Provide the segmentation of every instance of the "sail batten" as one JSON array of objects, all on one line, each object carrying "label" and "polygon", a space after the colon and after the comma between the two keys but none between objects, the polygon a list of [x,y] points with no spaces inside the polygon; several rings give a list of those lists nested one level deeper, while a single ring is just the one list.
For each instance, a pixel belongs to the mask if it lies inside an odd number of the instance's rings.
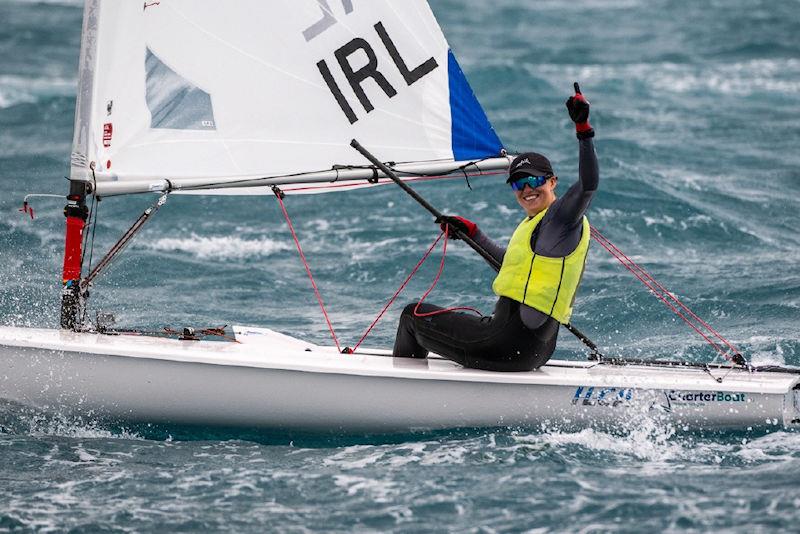
[{"label": "sail batten", "polygon": [[98,192],[106,182],[116,191],[138,190],[149,179],[206,183],[225,177],[222,181],[295,175],[311,169],[330,169],[335,165],[361,165],[365,162],[348,145],[355,137],[386,161],[426,162],[433,161],[459,162],[501,156],[502,146],[460,69],[426,0],[352,2],[348,1],[292,0],[219,2],[210,0],[168,0],[142,5],[141,0],[86,0],[71,179],[96,182]]}]

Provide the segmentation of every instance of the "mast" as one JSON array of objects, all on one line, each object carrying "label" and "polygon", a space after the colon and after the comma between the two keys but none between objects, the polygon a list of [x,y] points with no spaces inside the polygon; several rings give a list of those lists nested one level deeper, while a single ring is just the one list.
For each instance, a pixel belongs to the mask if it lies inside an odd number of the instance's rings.
[{"label": "mast", "polygon": [[61,328],[75,330],[81,326],[80,316],[83,306],[80,284],[82,268],[82,251],[83,235],[88,215],[86,197],[89,193],[93,171],[87,155],[92,152],[92,109],[94,92],[98,39],[97,27],[100,9],[100,0],[85,0],[84,7],[79,64],[79,78],[76,103],[72,151],[70,161],[70,187],[64,212],[66,220],[64,257],[62,276],[62,289],[60,323]]},{"label": "mast", "polygon": [[68,202],[64,209],[66,220],[64,258],[62,276],[62,289],[60,327],[64,329],[75,330],[80,327],[80,316],[83,306],[83,296],[80,290],[80,285],[82,266],[82,250],[83,234],[88,216],[88,209],[86,205],[87,182],[71,180],[70,185],[70,191],[67,197]]}]

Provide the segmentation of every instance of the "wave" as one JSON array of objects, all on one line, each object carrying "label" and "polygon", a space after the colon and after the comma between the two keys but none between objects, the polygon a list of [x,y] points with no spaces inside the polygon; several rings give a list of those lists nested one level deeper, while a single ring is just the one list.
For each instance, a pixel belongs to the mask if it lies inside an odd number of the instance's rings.
[{"label": "wave", "polygon": [[21,104],[38,102],[43,99],[55,97],[72,97],[76,94],[77,78],[31,78],[14,75],[0,75],[0,110]]},{"label": "wave", "polygon": [[[712,438],[688,432],[655,418],[636,418],[620,428],[604,430],[593,428],[571,431],[553,427],[531,432],[523,430],[500,430],[493,432],[443,435],[434,440],[426,439],[398,444],[362,444],[333,449],[322,461],[323,467],[335,469],[340,475],[366,474],[373,469],[382,469],[384,473],[400,472],[420,466],[425,467],[479,464],[529,464],[553,459],[559,464],[575,462],[606,460],[612,464],[656,467],[679,463],[701,468],[717,465],[755,465],[796,460],[796,447],[800,436],[793,432],[779,431],[762,434],[749,434],[738,432],[716,432]],[[347,478],[342,481],[346,487],[361,481]]]},{"label": "wave", "polygon": [[144,248],[156,251],[187,253],[199,259],[232,260],[238,260],[270,256],[276,253],[294,249],[288,243],[264,238],[250,240],[235,236],[224,236],[204,237],[193,233],[187,237],[177,237],[162,238],[149,242],[136,244],[140,248]]},{"label": "wave", "polygon": [[525,69],[532,75],[555,81],[590,80],[594,83],[609,82],[621,82],[629,83],[633,80],[639,80],[660,91],[676,93],[707,92],[745,96],[758,92],[770,92],[792,94],[800,93],[800,60],[792,58],[760,59],[730,63],[703,63],[689,64],[670,62],[638,63],[617,65],[601,64],[577,65],[549,64],[528,64]]}]

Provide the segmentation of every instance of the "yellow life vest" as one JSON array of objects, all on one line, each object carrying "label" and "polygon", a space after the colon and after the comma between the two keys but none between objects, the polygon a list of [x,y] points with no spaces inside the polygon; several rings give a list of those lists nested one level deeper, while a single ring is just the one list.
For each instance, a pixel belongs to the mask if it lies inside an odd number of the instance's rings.
[{"label": "yellow life vest", "polygon": [[576,293],[582,277],[590,241],[590,227],[587,217],[583,217],[582,236],[575,250],[565,257],[548,257],[537,254],[531,249],[531,236],[547,210],[545,210],[531,218],[527,218],[521,222],[511,237],[499,272],[493,283],[493,291],[499,296],[504,296],[525,304],[555,318],[560,323],[565,324],[569,322]]}]

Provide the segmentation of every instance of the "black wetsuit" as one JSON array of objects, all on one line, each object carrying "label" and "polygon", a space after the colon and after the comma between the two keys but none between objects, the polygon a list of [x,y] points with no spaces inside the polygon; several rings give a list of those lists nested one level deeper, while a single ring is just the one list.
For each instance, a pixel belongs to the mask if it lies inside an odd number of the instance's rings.
[{"label": "black wetsuit", "polygon": [[[492,316],[478,317],[468,313],[450,312],[421,317],[414,316],[415,302],[406,306],[401,315],[393,353],[396,357],[424,358],[432,351],[468,367],[496,371],[527,371],[538,368],[549,359],[555,348],[559,325],[555,319],[535,309],[505,297],[500,297]],[[552,204],[530,238],[536,254],[552,257],[564,257],[574,251],[582,236],[582,219],[598,186],[600,176],[592,138],[579,140],[579,180],[561,197]],[[501,263],[506,249],[499,246],[478,230],[473,239]],[[419,308],[420,314],[443,309],[424,302]]]}]

